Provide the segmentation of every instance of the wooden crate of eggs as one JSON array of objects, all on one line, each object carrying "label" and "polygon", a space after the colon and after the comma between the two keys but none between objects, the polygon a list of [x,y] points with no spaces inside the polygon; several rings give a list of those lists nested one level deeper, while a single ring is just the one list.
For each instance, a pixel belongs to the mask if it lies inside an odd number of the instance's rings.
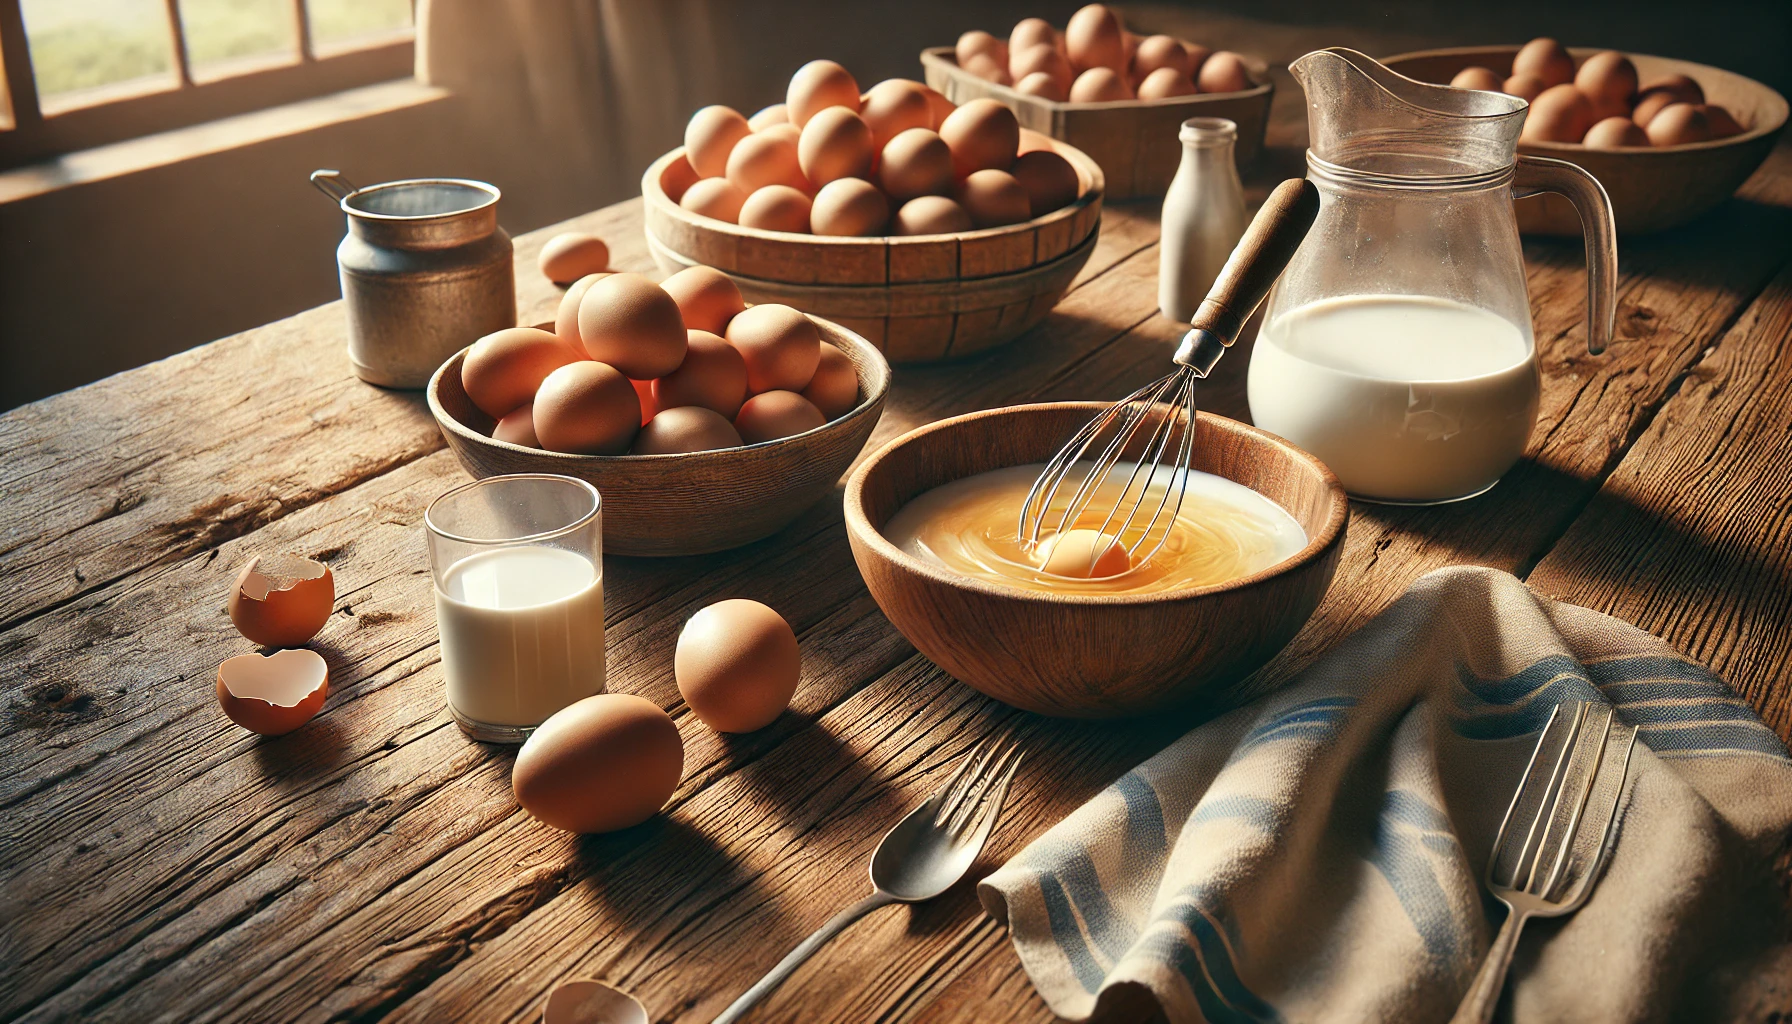
[{"label": "wooden crate of eggs", "polygon": [[[1415,79],[1514,95],[1530,102],[1520,141],[1520,152],[1572,161],[1592,173],[1608,191],[1620,233],[1636,234],[1685,224],[1727,198],[1767,156],[1787,119],[1787,101],[1771,88],[1723,69],[1667,58],[1605,50],[1569,49],[1552,39],[1540,38],[1519,47],[1452,48],[1389,57],[1386,66]],[[1582,227],[1571,205],[1558,196],[1544,195],[1519,200],[1519,224],[1525,231],[1579,236]]]},{"label": "wooden crate of eggs", "polygon": [[1022,126],[1076,146],[1101,164],[1111,199],[1163,195],[1180,161],[1179,125],[1190,117],[1223,117],[1238,123],[1237,160],[1247,165],[1261,152],[1273,91],[1264,66],[1238,54],[1163,35],[1141,36],[1128,31],[1117,10],[1092,3],[1075,12],[1062,33],[1042,18],[1025,18],[1003,39],[979,29],[964,33],[954,47],[924,50],[921,58],[928,83],[956,102],[994,97],[1014,109]]}]

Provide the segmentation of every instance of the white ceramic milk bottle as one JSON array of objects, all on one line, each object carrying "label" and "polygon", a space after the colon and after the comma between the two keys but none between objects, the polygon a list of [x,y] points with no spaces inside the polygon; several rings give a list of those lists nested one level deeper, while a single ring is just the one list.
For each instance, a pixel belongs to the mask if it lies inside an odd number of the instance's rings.
[{"label": "white ceramic milk bottle", "polygon": [[1236,168],[1234,153],[1237,130],[1234,122],[1220,118],[1193,118],[1182,123],[1178,136],[1183,148],[1182,159],[1167,192],[1162,209],[1159,278],[1160,313],[1173,320],[1186,324],[1194,315],[1245,230],[1247,222],[1241,183]]}]

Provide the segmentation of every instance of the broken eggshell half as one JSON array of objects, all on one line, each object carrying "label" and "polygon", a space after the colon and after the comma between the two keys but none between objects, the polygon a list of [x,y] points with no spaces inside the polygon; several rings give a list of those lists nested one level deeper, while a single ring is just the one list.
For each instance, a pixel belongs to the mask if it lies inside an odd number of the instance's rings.
[{"label": "broken eggshell half", "polygon": [[226,659],[219,668],[216,690],[220,706],[231,720],[246,729],[263,735],[276,736],[295,730],[315,716],[322,708],[327,696],[329,679],[328,666],[321,656],[311,650],[282,650],[268,656],[252,653]]},{"label": "broken eggshell half", "polygon": [[328,619],[334,604],[333,578],[327,565],[295,554],[257,555],[244,567],[231,592],[228,608],[229,616],[241,634],[255,644],[274,647],[296,647],[306,643],[316,635]]}]

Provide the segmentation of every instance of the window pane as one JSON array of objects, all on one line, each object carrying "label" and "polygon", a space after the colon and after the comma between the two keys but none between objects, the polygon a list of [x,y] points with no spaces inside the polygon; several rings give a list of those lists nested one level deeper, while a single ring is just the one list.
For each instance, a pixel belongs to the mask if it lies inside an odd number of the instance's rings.
[{"label": "window pane", "polygon": [[348,48],[361,43],[375,41],[410,28],[413,19],[412,0],[306,0],[314,49],[323,50]]},{"label": "window pane", "polygon": [[46,113],[101,100],[136,88],[175,84],[172,37],[162,0],[22,0],[21,8],[40,104]]},{"label": "window pane", "polygon": [[195,79],[210,79],[274,63],[295,60],[298,54],[292,0],[178,0],[190,67]]}]

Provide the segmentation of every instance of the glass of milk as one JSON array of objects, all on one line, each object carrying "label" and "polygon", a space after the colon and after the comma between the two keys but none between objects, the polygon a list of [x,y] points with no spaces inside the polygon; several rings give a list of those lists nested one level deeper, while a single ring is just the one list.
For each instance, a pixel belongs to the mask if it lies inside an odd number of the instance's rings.
[{"label": "glass of milk", "polygon": [[464,733],[481,742],[520,743],[553,712],[605,689],[601,495],[589,482],[548,473],[492,476],[463,485],[436,498],[425,517],[449,710]]}]

